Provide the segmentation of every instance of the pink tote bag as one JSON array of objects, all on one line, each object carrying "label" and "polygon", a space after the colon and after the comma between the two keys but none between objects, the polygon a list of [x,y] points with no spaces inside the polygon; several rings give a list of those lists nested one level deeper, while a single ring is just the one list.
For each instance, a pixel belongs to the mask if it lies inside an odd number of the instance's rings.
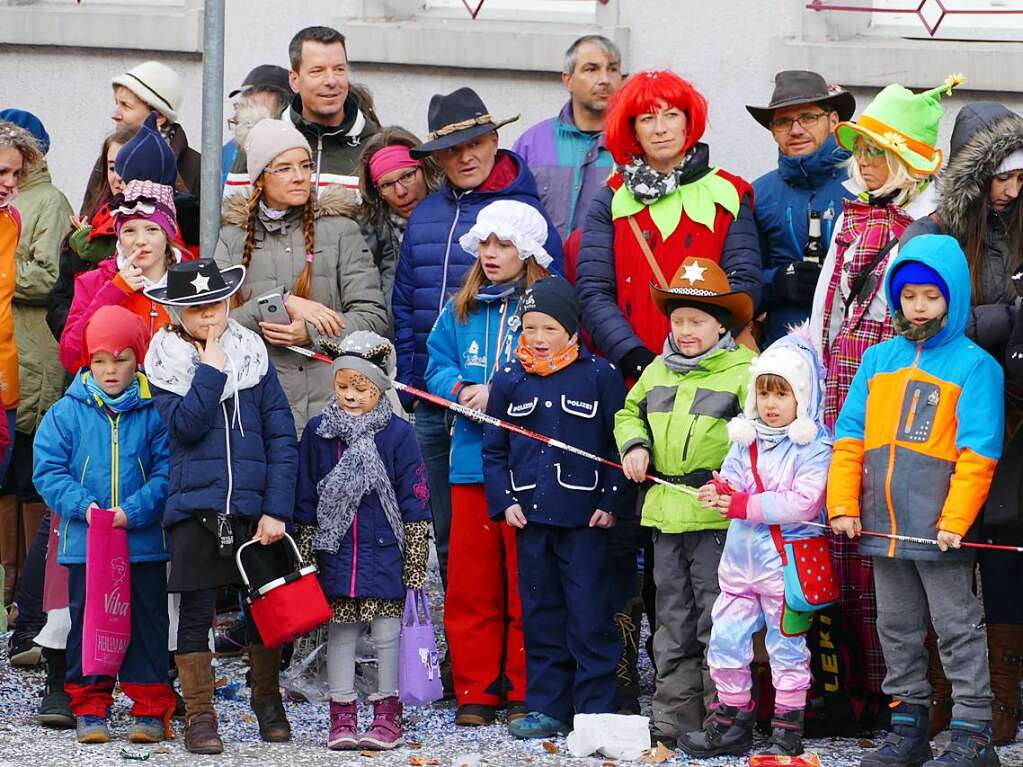
[{"label": "pink tote bag", "polygon": [[113,527],[114,511],[96,508],[92,510],[87,537],[86,572],[86,590],[83,628],[82,663],[83,675],[116,676],[122,664],[131,636],[131,603],[128,537],[126,529]]}]

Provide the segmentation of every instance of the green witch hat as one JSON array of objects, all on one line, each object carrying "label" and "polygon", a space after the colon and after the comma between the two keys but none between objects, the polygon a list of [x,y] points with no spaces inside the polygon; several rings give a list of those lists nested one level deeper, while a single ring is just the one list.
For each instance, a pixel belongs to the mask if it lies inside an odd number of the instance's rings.
[{"label": "green witch hat", "polygon": [[965,81],[963,74],[949,75],[941,86],[917,94],[898,84],[889,85],[882,90],[855,121],[844,121],[837,125],[834,132],[838,143],[847,150],[853,151],[857,136],[862,136],[879,147],[895,152],[913,176],[925,177],[934,175],[942,165],[943,151],[936,147],[939,123],[944,111],[939,99],[944,95],[950,95],[953,88]]}]

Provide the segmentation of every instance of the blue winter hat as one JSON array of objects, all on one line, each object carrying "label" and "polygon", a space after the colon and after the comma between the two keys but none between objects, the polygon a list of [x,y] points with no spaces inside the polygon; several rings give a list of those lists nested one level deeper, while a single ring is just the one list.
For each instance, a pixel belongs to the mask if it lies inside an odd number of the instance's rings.
[{"label": "blue winter hat", "polygon": [[159,132],[157,125],[157,113],[152,110],[134,137],[119,150],[115,160],[115,170],[125,183],[133,180],[150,181],[166,186],[174,187],[178,174],[175,156],[168,143]]},{"label": "blue winter hat", "polygon": [[8,109],[0,111],[0,119],[14,124],[28,131],[35,139],[42,153],[47,154],[50,144],[50,138],[42,122],[33,113],[18,109]]},{"label": "blue winter hat", "polygon": [[935,269],[921,262],[909,260],[905,262],[898,267],[891,280],[891,293],[895,298],[899,297],[904,286],[908,284],[929,285],[936,285],[948,304],[950,297],[949,290],[945,281]]}]

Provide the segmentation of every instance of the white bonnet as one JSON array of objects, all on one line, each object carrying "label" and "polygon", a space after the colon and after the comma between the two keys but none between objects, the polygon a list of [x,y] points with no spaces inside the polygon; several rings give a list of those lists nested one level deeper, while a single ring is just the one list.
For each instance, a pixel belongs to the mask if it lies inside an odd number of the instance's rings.
[{"label": "white bonnet", "polygon": [[475,224],[458,241],[464,250],[478,258],[480,243],[486,240],[491,234],[495,234],[499,239],[512,242],[519,252],[520,259],[525,260],[532,256],[538,264],[546,268],[552,263],[553,259],[544,246],[548,236],[548,225],[546,220],[536,208],[525,203],[513,200],[496,200],[479,211]]}]

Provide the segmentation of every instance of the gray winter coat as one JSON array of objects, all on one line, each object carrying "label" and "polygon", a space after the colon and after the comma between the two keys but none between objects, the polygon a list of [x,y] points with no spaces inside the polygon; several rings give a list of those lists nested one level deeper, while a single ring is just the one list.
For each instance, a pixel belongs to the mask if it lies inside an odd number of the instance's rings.
[{"label": "gray winter coat", "polygon": [[[945,233],[964,243],[980,199],[988,194],[994,171],[1006,156],[1023,148],[1023,118],[995,102],[976,102],[963,107],[958,114],[950,143],[950,161],[937,180],[940,196],[937,211],[913,223],[903,234],[901,245],[919,234]],[[1016,294],[1010,279],[1023,257],[1023,253],[1011,253],[1005,223],[1014,212],[1010,208],[1000,213],[989,209],[987,225],[987,257],[984,261],[977,290],[972,297],[971,314],[966,334],[1000,360],[1016,318]]]},{"label": "gray winter coat", "polygon": [[[358,210],[350,193],[340,188],[323,190],[317,202],[313,272],[309,298],[337,311],[345,324],[342,336],[356,330],[369,330],[386,335],[389,331],[389,319],[381,287],[380,274],[356,222],[351,217]],[[245,303],[232,310],[232,317],[258,333],[260,317],[256,298],[275,292],[283,294],[290,290],[306,263],[301,208],[294,208],[282,219],[274,222],[257,215],[256,241],[242,290]],[[331,367],[280,347],[268,344],[270,355],[291,406],[299,436],[308,420],[321,412],[333,395]],[[215,259],[221,268],[240,264],[246,236],[247,197],[236,195],[227,199]],[[312,349],[320,351],[321,336],[307,323]]]}]

